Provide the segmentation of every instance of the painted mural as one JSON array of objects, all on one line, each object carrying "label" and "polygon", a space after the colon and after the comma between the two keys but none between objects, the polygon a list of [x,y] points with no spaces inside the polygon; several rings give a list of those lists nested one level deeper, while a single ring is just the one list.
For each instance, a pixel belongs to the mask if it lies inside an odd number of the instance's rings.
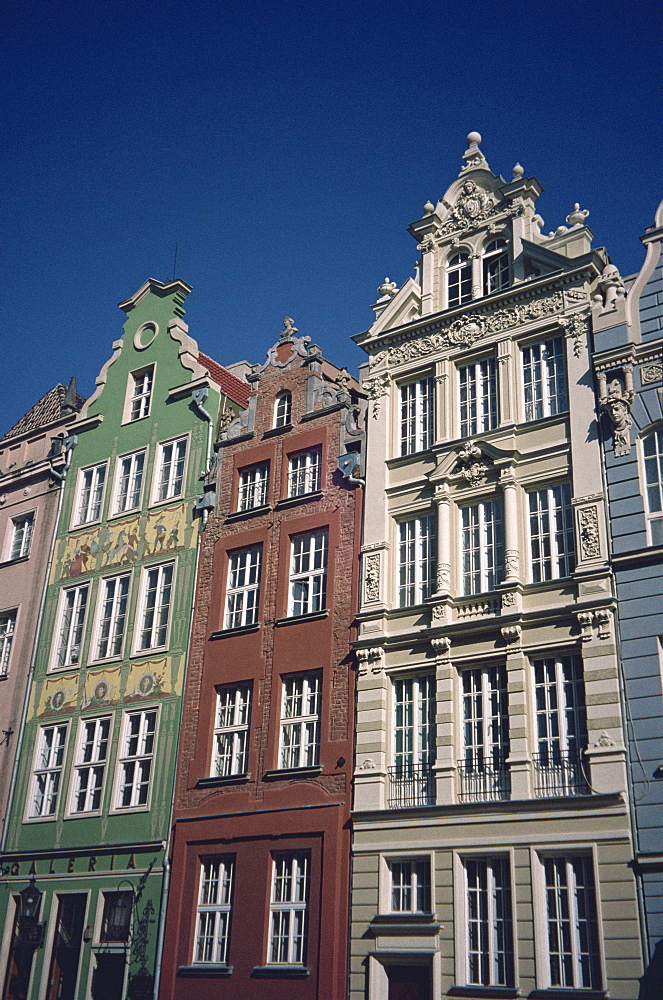
[{"label": "painted mural", "polygon": [[167,680],[168,674],[168,657],[165,656],[157,660],[145,661],[132,663],[127,680],[123,702],[127,703],[146,698],[164,697],[172,692]]},{"label": "painted mural", "polygon": [[86,675],[80,706],[81,710],[92,708],[116,706],[120,700],[121,677],[122,665],[120,664],[112,668],[106,668],[101,672],[91,672]]}]

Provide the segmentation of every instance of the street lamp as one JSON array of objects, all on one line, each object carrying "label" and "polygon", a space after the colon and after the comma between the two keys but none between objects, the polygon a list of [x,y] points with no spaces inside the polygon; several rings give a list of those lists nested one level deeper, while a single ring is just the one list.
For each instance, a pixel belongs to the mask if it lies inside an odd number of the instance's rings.
[{"label": "street lamp", "polygon": [[44,925],[37,920],[43,893],[36,885],[34,876],[32,876],[28,885],[19,894],[19,935],[23,943],[34,949],[41,946],[43,941]]}]

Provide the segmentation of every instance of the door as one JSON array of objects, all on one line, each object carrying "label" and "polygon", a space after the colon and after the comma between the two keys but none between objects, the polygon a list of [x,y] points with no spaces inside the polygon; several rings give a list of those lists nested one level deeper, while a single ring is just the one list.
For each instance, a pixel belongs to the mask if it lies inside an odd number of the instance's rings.
[{"label": "door", "polygon": [[49,972],[48,986],[45,1000],[74,1000],[76,987],[87,898],[86,894],[68,894],[59,897],[57,921]]},{"label": "door", "polygon": [[402,966],[387,966],[387,974],[389,986],[388,995],[388,1000],[431,1000],[432,995],[431,980],[431,971],[429,967],[404,965]]}]

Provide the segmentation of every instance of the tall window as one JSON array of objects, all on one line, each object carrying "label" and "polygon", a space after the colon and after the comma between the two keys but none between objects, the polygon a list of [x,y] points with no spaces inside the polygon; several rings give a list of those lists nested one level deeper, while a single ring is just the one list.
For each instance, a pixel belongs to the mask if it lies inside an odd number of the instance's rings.
[{"label": "tall window", "polygon": [[426,378],[421,380],[405,384],[400,387],[400,402],[401,406],[400,429],[400,455],[408,455],[430,448],[433,443],[434,399],[434,382],[432,378]]},{"label": "tall window", "polygon": [[38,737],[33,778],[33,788],[30,807],[30,816],[34,818],[39,817],[47,817],[55,815],[59,796],[67,732],[67,724],[56,724],[41,727]]},{"label": "tall window", "polygon": [[508,709],[506,669],[502,666],[493,666],[462,671],[463,713],[463,758],[460,763],[461,791],[461,801],[482,801],[505,798],[508,794],[508,776],[506,768],[506,761],[509,751]]},{"label": "tall window", "polygon": [[318,764],[320,739],[319,730],[321,696],[320,687],[320,675],[315,673],[283,679],[279,768],[309,767]]},{"label": "tall window", "polygon": [[646,506],[649,524],[650,542],[654,545],[663,545],[663,426],[643,437],[642,443],[646,488]]},{"label": "tall window", "polygon": [[194,953],[194,963],[227,964],[231,913],[234,870],[233,860],[229,858],[205,860],[201,866],[197,913],[197,926]]},{"label": "tall window", "polygon": [[307,916],[309,893],[309,857],[304,854],[285,854],[276,856],[273,860],[272,886],[270,908],[269,964],[292,965],[304,965],[306,958],[307,932]]},{"label": "tall window", "polygon": [[487,244],[483,253],[483,288],[486,295],[499,290],[508,286],[509,282],[509,249],[507,241],[502,238],[496,238]]},{"label": "tall window", "polygon": [[268,485],[269,465],[265,463],[240,470],[239,478],[238,511],[246,511],[268,504]]},{"label": "tall window", "polygon": [[323,610],[326,606],[326,584],[328,539],[327,530],[323,529],[315,532],[297,536],[291,541],[291,554],[289,612],[289,616],[298,616]]},{"label": "tall window", "polygon": [[230,553],[226,599],[226,614],[225,627],[229,629],[255,624],[258,619],[261,567],[261,546],[256,546]]},{"label": "tall window", "polygon": [[246,684],[235,686],[228,686],[217,689],[217,698],[214,737],[214,751],[212,765],[212,776],[223,777],[245,774],[248,769],[248,746],[251,688]]},{"label": "tall window", "polygon": [[472,264],[469,254],[464,251],[451,256],[448,261],[446,270],[447,276],[447,304],[449,308],[471,300],[472,296]]},{"label": "tall window", "polygon": [[99,811],[108,755],[110,724],[110,717],[99,718],[82,720],[80,725],[75,770],[73,797],[71,808],[72,813],[84,813]]},{"label": "tall window", "polygon": [[473,436],[497,427],[497,386],[495,358],[488,358],[459,368],[460,424],[461,437]]},{"label": "tall window", "polygon": [[463,591],[466,596],[492,590],[501,582],[503,560],[502,505],[500,500],[483,501],[473,506],[461,508],[462,523]]},{"label": "tall window", "polygon": [[119,761],[119,772],[117,808],[134,808],[146,805],[148,800],[154,752],[157,710],[151,710],[126,713]]},{"label": "tall window", "polygon": [[94,659],[99,660],[118,656],[121,654],[126,625],[127,607],[130,579],[130,573],[102,580],[100,591],[97,631],[94,653]]},{"label": "tall window", "polygon": [[310,450],[291,455],[289,459],[288,480],[288,497],[302,496],[320,490],[321,478],[321,448],[315,448]]},{"label": "tall window", "polygon": [[394,765],[390,770],[390,807],[401,807],[435,804],[435,788],[432,767],[435,760],[436,749],[435,710],[436,706],[435,689],[435,679],[433,675],[394,680],[393,692],[394,702]]},{"label": "tall window", "polygon": [[428,858],[406,860],[390,861],[389,866],[391,886],[390,910],[395,913],[431,913],[430,862]]},{"label": "tall window", "polygon": [[165,646],[166,642],[172,601],[173,563],[155,565],[145,572],[143,578],[143,592],[141,602],[142,609],[137,651],[141,652],[146,650]]},{"label": "tall window", "polygon": [[566,483],[539,490],[529,492],[529,527],[531,550],[531,578],[534,583],[568,576],[575,570],[575,543],[570,484]]},{"label": "tall window", "polygon": [[34,513],[31,512],[13,520],[12,542],[10,553],[10,559],[14,560],[27,557],[29,553],[34,524]]},{"label": "tall window", "polygon": [[130,374],[130,386],[129,419],[133,421],[143,418],[149,415],[153,384],[154,366],[149,366]]},{"label": "tall window", "polygon": [[432,515],[426,515],[399,522],[399,607],[409,607],[420,603],[431,595],[435,588],[437,539],[436,534],[436,518]]},{"label": "tall window", "polygon": [[495,986],[514,986],[514,966],[511,889],[508,857],[488,857],[466,858],[463,863],[467,904],[466,957],[466,981],[468,985]]},{"label": "tall window", "polygon": [[591,857],[583,855],[566,857],[554,856],[543,859],[545,878],[547,921],[547,939],[550,987],[601,989],[601,979],[597,911],[594,877]]},{"label": "tall window", "polygon": [[143,450],[123,457],[118,460],[114,501],[113,506],[113,514],[119,514],[136,508],[140,505],[145,457],[145,451]]},{"label": "tall window", "polygon": [[61,600],[61,606],[57,637],[56,667],[76,666],[80,660],[84,626],[89,590],[89,582],[64,591]]},{"label": "tall window", "polygon": [[528,421],[559,414],[568,410],[563,337],[542,342],[523,348],[522,354],[525,409],[525,420]]},{"label": "tall window", "polygon": [[537,737],[536,774],[536,795],[542,797],[585,794],[589,791],[585,775],[582,756],[587,744],[587,725],[582,661],[575,656],[534,660]]},{"label": "tall window", "polygon": [[184,474],[187,446],[186,437],[164,443],[159,446],[157,462],[157,484],[155,500],[160,501],[181,496],[183,490]]},{"label": "tall window", "polygon": [[75,508],[74,525],[76,526],[96,521],[100,519],[107,464],[105,462],[80,471]]},{"label": "tall window", "polygon": [[17,613],[17,609],[3,611],[0,615],[0,677],[6,676],[9,671],[9,666],[16,624]]},{"label": "tall window", "polygon": [[278,395],[275,402],[274,417],[274,427],[284,427],[289,425],[291,421],[292,398],[290,392],[284,391]]}]

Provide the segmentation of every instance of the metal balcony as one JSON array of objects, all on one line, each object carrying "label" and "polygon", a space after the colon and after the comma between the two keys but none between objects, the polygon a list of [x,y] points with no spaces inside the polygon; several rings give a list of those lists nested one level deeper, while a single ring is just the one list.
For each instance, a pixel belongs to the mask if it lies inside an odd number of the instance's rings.
[{"label": "metal balcony", "polygon": [[465,760],[458,762],[459,785],[460,783],[459,802],[476,802],[502,800],[510,798],[510,783],[508,770],[503,763],[495,765],[488,762],[478,762],[469,764]]},{"label": "metal balcony", "polygon": [[576,750],[561,751],[553,747],[542,753],[534,755],[535,773],[535,796],[539,798],[558,797],[589,795],[591,791],[584,770],[580,752]]},{"label": "metal balcony", "polygon": [[388,807],[394,809],[435,805],[436,800],[435,783],[435,777],[431,765],[427,764],[422,765],[406,764],[389,768],[389,794]]}]

